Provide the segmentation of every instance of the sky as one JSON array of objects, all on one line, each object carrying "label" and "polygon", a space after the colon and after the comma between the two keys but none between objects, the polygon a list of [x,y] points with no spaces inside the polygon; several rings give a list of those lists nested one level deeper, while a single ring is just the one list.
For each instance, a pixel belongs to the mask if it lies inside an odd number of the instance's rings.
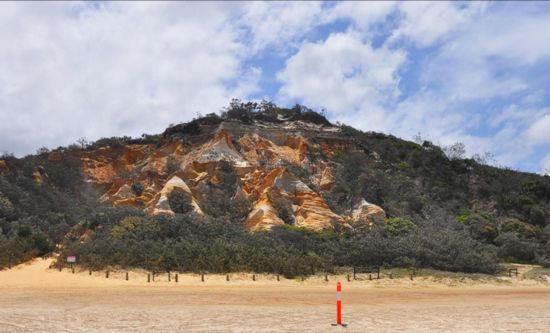
[{"label": "sky", "polygon": [[543,173],[550,169],[550,2],[383,2],[186,2],[84,2],[0,2],[0,151],[22,156],[43,147],[52,148],[68,145],[83,137],[91,141],[104,137],[161,133],[169,124],[188,121],[200,114],[218,112],[234,98],[245,100],[270,100],[281,106],[304,105],[316,110],[324,109],[331,122],[342,122],[362,130],[382,132],[410,140],[419,136],[440,145],[464,142],[468,155],[492,153],[495,164],[525,171]]}]

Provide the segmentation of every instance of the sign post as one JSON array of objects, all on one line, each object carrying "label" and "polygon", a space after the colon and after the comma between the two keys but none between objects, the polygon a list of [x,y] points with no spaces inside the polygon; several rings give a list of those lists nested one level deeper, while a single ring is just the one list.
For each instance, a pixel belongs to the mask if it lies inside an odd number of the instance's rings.
[{"label": "sign post", "polygon": [[71,256],[67,256],[67,263],[69,263],[73,274],[74,274],[74,267],[73,267],[76,262],[76,256],[72,255]]}]

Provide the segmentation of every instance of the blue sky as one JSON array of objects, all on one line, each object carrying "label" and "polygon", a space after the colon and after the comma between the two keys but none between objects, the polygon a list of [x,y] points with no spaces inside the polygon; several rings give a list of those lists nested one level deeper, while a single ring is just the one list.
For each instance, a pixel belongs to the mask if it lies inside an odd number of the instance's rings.
[{"label": "blue sky", "polygon": [[234,97],[245,100],[268,99],[286,107],[299,102],[315,109],[325,108],[331,121],[340,121],[361,129],[384,132],[408,139],[418,135],[442,145],[464,142],[469,155],[492,152],[496,164],[527,171],[543,173],[550,168],[550,40],[550,4],[545,2],[385,2],[367,2],[125,3],[98,2],[92,3],[0,3],[0,127],[0,150],[24,156],[43,146],[52,148],[74,142],[81,137],[96,141],[99,137],[158,133],[171,123],[187,121],[200,114],[218,111]]}]

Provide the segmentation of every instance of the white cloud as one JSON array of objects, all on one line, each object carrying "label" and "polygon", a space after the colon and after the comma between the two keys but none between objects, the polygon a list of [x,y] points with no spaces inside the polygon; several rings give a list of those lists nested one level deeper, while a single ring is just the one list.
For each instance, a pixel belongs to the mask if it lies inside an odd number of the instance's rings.
[{"label": "white cloud", "polygon": [[[542,42],[542,37],[550,27],[550,17],[548,12],[535,13],[512,7],[505,7],[485,13],[475,8],[463,18],[462,22],[440,37],[441,46],[428,56],[422,66],[420,82],[424,89],[414,94],[398,104],[397,108],[389,111],[395,117],[402,115],[401,121],[397,120],[393,124],[399,134],[408,137],[414,127],[445,145],[455,141],[463,141],[471,154],[492,151],[499,163],[510,166],[527,161],[540,142],[549,142],[548,129],[550,125],[542,117],[549,112],[542,102],[539,89],[526,74],[538,62],[550,59],[548,44]],[[503,107],[487,107],[489,101]],[[506,99],[511,99],[511,104],[503,104]],[[531,125],[540,118],[537,124]]]},{"label": "white cloud", "polygon": [[482,11],[485,6],[483,3],[473,3],[460,4],[452,2],[434,1],[418,1],[414,2],[400,2],[399,9],[403,16],[403,20],[394,32],[392,36],[392,41],[403,37],[408,39],[415,43],[421,47],[429,46],[434,43],[449,36],[452,31],[469,21],[472,17]]},{"label": "white cloud", "polygon": [[385,20],[387,16],[396,10],[397,6],[397,2],[393,1],[370,1],[366,2],[352,1],[342,1],[344,2],[339,2],[332,8],[324,13],[323,22],[332,21],[340,19],[351,19],[355,24],[356,28],[365,34],[369,34],[371,28],[375,24]]},{"label": "white cloud", "polygon": [[543,174],[548,175],[550,176],[550,154],[549,154],[545,156],[541,162],[541,170]]},{"label": "white cloud", "polygon": [[322,3],[315,1],[308,1],[304,2],[251,2],[247,8],[241,19],[242,24],[250,29],[252,49],[253,53],[257,52],[269,47],[280,52],[288,50],[289,46],[294,46],[300,38],[307,34],[319,21],[322,10]]},{"label": "white cloud", "polygon": [[[550,27],[550,13],[541,3],[522,6],[514,3],[438,2],[383,2],[315,2],[187,3],[125,3],[113,2],[75,3],[24,3],[8,2],[0,4],[0,123],[0,150],[28,153],[41,146],[65,145],[82,136],[95,140],[101,136],[132,135],[161,132],[169,123],[187,120],[197,113],[217,111],[233,97],[245,99],[256,92],[285,104],[302,103],[315,108],[325,107],[332,118],[366,130],[377,130],[408,138],[420,132],[436,143],[449,144],[459,141],[466,143],[469,153],[495,152],[500,163],[511,165],[522,162],[550,141],[546,128],[550,128],[546,88],[548,79],[542,74],[550,63],[550,44],[546,41]],[[261,70],[246,64],[262,61],[264,55],[271,55],[265,72],[278,71],[277,80],[282,85],[276,97],[271,90],[274,80]],[[263,83],[270,86],[266,91],[258,90]]]},{"label": "white cloud", "polygon": [[529,91],[531,85],[528,78],[525,74],[529,66],[544,59],[550,59],[550,46],[545,41],[547,37],[546,31],[550,30],[550,13],[535,14],[518,9],[505,7],[507,8],[489,12],[485,15],[476,17],[461,27],[459,33],[454,34],[427,63],[422,78],[424,84],[431,84],[439,89],[450,98],[464,101],[480,99],[487,100],[494,97],[506,97],[513,93]]},{"label": "white cloud", "polygon": [[331,34],[325,41],[318,43],[305,43],[296,54],[288,59],[284,69],[278,74],[278,78],[283,84],[280,93],[280,99],[286,102],[300,101],[313,107],[325,107],[334,115],[340,116],[354,114],[359,111],[368,111],[371,117],[374,108],[380,109],[378,104],[398,96],[398,79],[396,73],[398,69],[405,60],[405,54],[398,51],[392,51],[385,48],[374,49],[369,43],[364,43],[356,32],[350,31],[346,33]]},{"label": "white cloud", "polygon": [[[550,13],[507,4],[498,6],[481,3],[425,2],[377,3],[363,3],[348,2],[337,4],[324,15],[325,20],[350,18],[355,24],[346,33],[332,34],[324,41],[316,43],[304,43],[295,55],[288,59],[285,68],[277,75],[282,85],[279,96],[284,102],[299,102],[316,107],[326,107],[333,118],[363,129],[382,131],[409,138],[420,132],[439,144],[451,144],[457,141],[465,142],[470,154],[490,151],[495,153],[498,163],[514,165],[528,159],[535,150],[537,143],[548,140],[544,128],[550,128],[550,124],[542,122],[529,129],[532,123],[547,113],[540,90],[526,74],[538,62],[550,59],[549,44],[544,42],[546,31],[550,30]],[[419,66],[418,90],[404,97],[400,97],[399,82],[412,66]],[[421,60],[406,58],[411,45],[405,41],[411,41],[417,49],[430,48]],[[385,34],[390,36],[382,46],[372,47],[371,39],[380,37],[380,24],[384,24]],[[380,76],[372,74],[382,68]]]},{"label": "white cloud", "polygon": [[550,46],[547,42],[547,32],[550,27],[550,11],[535,11],[529,7],[509,5],[499,10],[491,11],[481,18],[474,22],[461,32],[460,38],[452,45],[454,51],[459,52],[458,56],[470,55],[470,57],[494,57],[493,61],[502,60],[513,62],[517,65],[529,65],[546,58],[550,57]]},{"label": "white cloud", "polygon": [[17,153],[28,153],[43,145],[50,146],[65,145],[83,136],[89,139],[115,135],[135,135],[160,132],[170,123],[189,119],[197,112],[217,111],[233,97],[244,98],[258,87],[259,68],[243,68],[244,46],[239,41],[241,36],[239,28],[230,24],[236,10],[223,4],[165,3],[74,3],[36,4],[2,3],[0,7],[0,40],[3,46],[0,50],[0,149]]},{"label": "white cloud", "polygon": [[397,23],[390,22],[383,27],[384,33],[390,33],[390,42],[394,43],[406,39],[420,47],[426,47],[448,37],[451,33],[465,24],[475,16],[485,10],[488,4],[476,2],[465,3],[428,1],[403,2],[391,1],[379,1],[357,2],[351,1],[338,3],[324,14],[324,21],[328,21],[340,19],[351,19],[354,23],[356,28],[366,36],[370,36],[377,31],[373,31],[375,25],[387,22],[388,18],[393,15]]},{"label": "white cloud", "polygon": [[547,114],[536,121],[531,125],[527,132],[528,138],[532,140],[534,144],[539,144],[550,143],[550,114]]}]

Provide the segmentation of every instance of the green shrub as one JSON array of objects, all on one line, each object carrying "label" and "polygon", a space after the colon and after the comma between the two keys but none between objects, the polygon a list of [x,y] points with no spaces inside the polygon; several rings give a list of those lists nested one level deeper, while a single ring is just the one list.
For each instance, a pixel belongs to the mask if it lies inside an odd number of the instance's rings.
[{"label": "green shrub", "polygon": [[280,227],[288,231],[303,232],[308,232],[308,229],[301,227],[289,224],[285,224]]},{"label": "green shrub", "polygon": [[141,196],[141,193],[142,195],[144,189],[143,184],[138,181],[136,181],[132,183],[131,187],[132,193],[137,196]]},{"label": "green shrub", "polygon": [[498,253],[499,257],[505,260],[509,261],[532,262],[535,258],[535,254],[537,250],[537,244],[531,241],[524,239],[520,239],[517,233],[512,232],[508,232],[502,234],[494,240],[498,247]]},{"label": "green shrub", "polygon": [[457,215],[456,220],[461,223],[469,227],[470,232],[474,238],[487,241],[492,242],[498,234],[496,225],[494,220],[489,216],[485,214],[479,213],[462,212],[461,214]]},{"label": "green shrub", "polygon": [[10,220],[14,218],[15,216],[15,209],[12,203],[9,199],[5,197],[0,194],[0,218],[4,218]]},{"label": "green shrub", "polygon": [[534,205],[529,208],[528,215],[528,220],[530,224],[536,225],[542,227],[544,227],[547,223],[547,215],[546,211],[540,206],[538,205]]},{"label": "green shrub", "polygon": [[170,207],[172,211],[179,214],[183,214],[189,212],[193,210],[192,199],[191,194],[185,191],[176,188],[168,195],[168,199]]},{"label": "green shrub", "polygon": [[501,233],[511,233],[509,232],[517,233],[520,237],[529,238],[535,238],[540,231],[537,227],[513,218],[508,218],[502,223],[501,228]]},{"label": "green shrub", "polygon": [[384,230],[390,234],[396,236],[407,234],[417,228],[416,224],[409,220],[404,218],[387,218],[384,226]]}]

